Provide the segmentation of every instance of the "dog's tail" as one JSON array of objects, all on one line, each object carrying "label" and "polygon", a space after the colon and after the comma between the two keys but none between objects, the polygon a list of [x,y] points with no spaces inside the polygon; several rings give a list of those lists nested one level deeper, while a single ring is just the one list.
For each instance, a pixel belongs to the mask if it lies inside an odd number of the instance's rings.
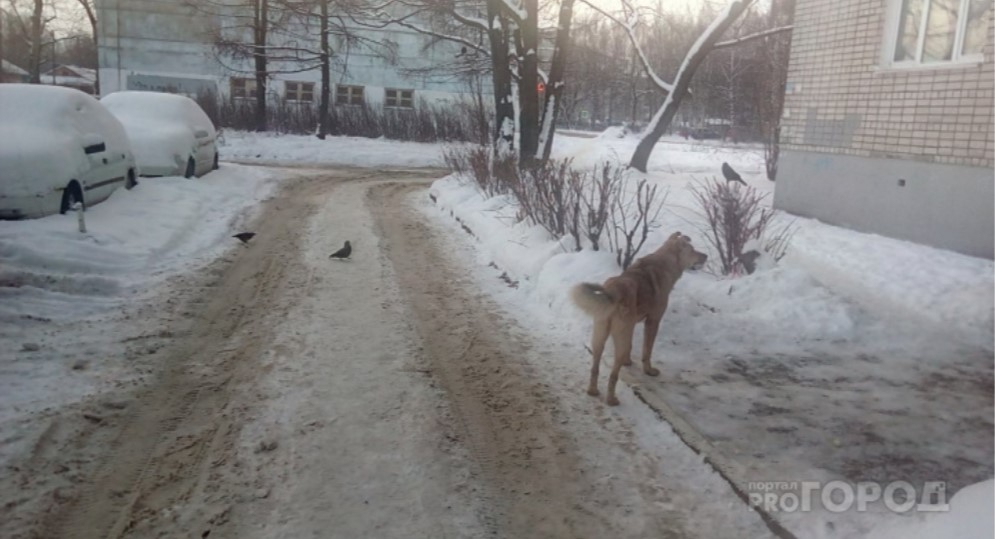
[{"label": "dog's tail", "polygon": [[571,289],[571,296],[574,303],[583,311],[594,319],[604,319],[609,317],[614,311],[618,301],[601,285],[590,283],[580,283]]}]

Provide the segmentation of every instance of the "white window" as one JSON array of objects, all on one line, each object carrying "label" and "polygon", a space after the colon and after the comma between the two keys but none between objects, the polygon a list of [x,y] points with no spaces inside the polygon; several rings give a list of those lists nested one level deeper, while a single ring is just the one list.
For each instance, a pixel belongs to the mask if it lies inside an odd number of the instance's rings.
[{"label": "white window", "polygon": [[338,85],[336,89],[336,104],[345,105],[360,105],[364,104],[364,86],[358,86]]},{"label": "white window", "polygon": [[241,78],[231,78],[230,83],[231,97],[238,99],[248,99],[255,98],[257,94],[257,88],[255,79]]},{"label": "white window", "polygon": [[889,62],[897,66],[916,65],[928,65],[944,62],[981,60],[987,32],[987,23],[992,11],[992,0],[893,0],[898,8],[894,13],[890,45],[885,50],[890,55]]},{"label": "white window", "polygon": [[315,84],[311,82],[285,81],[285,99],[288,101],[302,103],[312,103],[314,100],[314,88]]},{"label": "white window", "polygon": [[385,89],[385,98],[384,105],[387,107],[413,108],[413,90],[391,89]]}]

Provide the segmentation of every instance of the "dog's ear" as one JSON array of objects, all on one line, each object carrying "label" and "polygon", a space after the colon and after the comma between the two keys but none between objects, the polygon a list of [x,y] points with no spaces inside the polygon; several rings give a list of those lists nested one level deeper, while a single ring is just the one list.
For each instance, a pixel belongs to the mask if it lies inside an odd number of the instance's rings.
[{"label": "dog's ear", "polygon": [[682,236],[681,236],[684,241],[688,243],[691,243],[691,237],[682,234]]}]

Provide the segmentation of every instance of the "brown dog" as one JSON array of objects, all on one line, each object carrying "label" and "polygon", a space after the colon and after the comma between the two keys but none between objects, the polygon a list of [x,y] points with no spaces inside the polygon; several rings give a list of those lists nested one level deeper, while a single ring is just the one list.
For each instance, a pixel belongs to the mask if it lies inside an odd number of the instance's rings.
[{"label": "brown dog", "polygon": [[620,368],[631,363],[630,358],[634,329],[639,322],[645,322],[645,335],[642,357],[643,370],[647,375],[657,376],[659,371],[651,366],[650,357],[661,319],[666,311],[671,290],[686,269],[703,265],[708,256],[693,249],[689,237],[676,232],[656,251],[637,260],[619,276],[610,278],[602,285],[583,282],[572,289],[572,298],[576,305],[594,319],[592,342],[593,363],[588,394],[594,396],[600,395],[597,387],[600,361],[607,338],[611,335],[615,352],[615,359],[608,384],[607,405],[619,404],[615,391]]}]

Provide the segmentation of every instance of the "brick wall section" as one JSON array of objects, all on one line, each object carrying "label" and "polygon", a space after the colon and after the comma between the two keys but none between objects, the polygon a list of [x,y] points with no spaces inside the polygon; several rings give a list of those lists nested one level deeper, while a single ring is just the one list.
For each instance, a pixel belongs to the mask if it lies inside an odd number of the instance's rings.
[{"label": "brick wall section", "polygon": [[990,17],[983,63],[951,68],[900,70],[883,68],[881,60],[888,0],[797,0],[784,117],[782,121],[782,144],[784,149],[847,154],[871,157],[889,157],[993,168],[993,103],[995,99],[995,65],[993,58],[994,17]]}]

